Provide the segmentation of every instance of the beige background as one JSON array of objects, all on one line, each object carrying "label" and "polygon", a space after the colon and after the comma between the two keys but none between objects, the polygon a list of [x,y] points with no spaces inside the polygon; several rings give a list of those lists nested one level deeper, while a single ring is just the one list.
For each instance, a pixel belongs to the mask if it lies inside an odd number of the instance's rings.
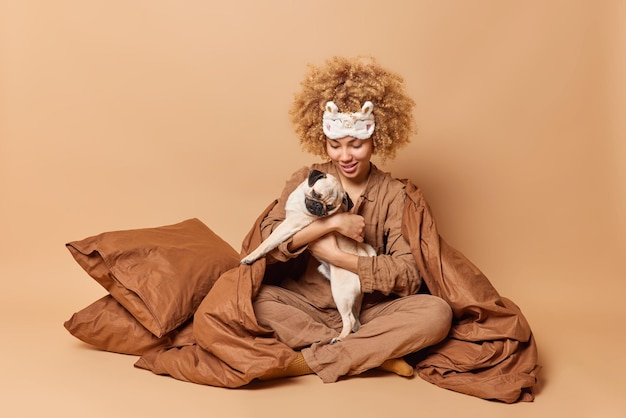
[{"label": "beige background", "polygon": [[[626,82],[626,3],[619,1],[425,1],[160,1],[0,0],[0,303],[2,322],[0,357],[2,409],[12,417],[60,415],[69,417],[180,416],[385,416],[548,417],[625,417],[624,260],[626,253]],[[479,266],[500,292],[520,305],[531,323],[538,342],[543,369],[541,390],[533,404],[502,405],[440,389],[420,380],[377,374],[324,386],[314,375],[238,391],[187,384],[132,368],[135,358],[92,350],[69,335],[61,325],[71,315],[105,293],[72,260],[63,243],[105,231],[164,225],[192,217],[201,219],[236,248],[260,211],[279,193],[289,173],[316,160],[300,151],[286,113],[308,62],[317,64],[332,55],[370,54],[405,77],[407,88],[417,102],[416,117],[420,133],[396,160],[381,167],[422,186],[444,237]]]}]

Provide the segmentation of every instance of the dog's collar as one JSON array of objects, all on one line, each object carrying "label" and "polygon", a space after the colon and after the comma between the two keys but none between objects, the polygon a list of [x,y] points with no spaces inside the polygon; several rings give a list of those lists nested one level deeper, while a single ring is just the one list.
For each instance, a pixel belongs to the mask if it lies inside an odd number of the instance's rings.
[{"label": "dog's collar", "polygon": [[373,113],[373,102],[367,101],[364,103],[360,112],[348,113],[341,113],[334,102],[330,101],[326,103],[323,118],[323,129],[324,133],[329,139],[334,140],[346,137],[353,137],[361,140],[370,138],[373,133],[375,126],[375,121]]}]

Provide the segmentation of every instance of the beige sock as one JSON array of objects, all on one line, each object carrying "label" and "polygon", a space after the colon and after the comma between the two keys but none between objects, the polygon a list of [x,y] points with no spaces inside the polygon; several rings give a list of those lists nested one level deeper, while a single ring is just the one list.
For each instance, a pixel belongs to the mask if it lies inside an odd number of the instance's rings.
[{"label": "beige sock", "polygon": [[392,372],[400,376],[409,377],[413,376],[414,370],[405,360],[401,358],[391,359],[385,361],[382,365],[377,368],[387,371]]},{"label": "beige sock", "polygon": [[273,369],[267,372],[262,376],[258,378],[261,380],[269,380],[284,377],[291,377],[312,374],[313,370],[308,366],[301,352],[298,352],[297,358],[285,368]]}]

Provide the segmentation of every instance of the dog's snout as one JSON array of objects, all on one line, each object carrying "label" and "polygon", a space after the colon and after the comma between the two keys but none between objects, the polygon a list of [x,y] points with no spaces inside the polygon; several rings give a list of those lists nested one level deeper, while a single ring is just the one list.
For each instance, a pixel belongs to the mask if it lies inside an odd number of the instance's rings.
[{"label": "dog's snout", "polygon": [[326,209],[325,205],[320,202],[314,200],[307,197],[306,199],[305,197],[305,205],[307,210],[313,215],[318,217],[325,216],[326,214]]}]

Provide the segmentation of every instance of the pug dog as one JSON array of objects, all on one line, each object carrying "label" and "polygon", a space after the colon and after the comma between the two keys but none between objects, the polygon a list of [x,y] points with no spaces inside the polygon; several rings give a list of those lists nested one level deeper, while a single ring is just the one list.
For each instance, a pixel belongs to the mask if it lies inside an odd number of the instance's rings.
[{"label": "pug dog", "polygon": [[[302,182],[288,197],[285,208],[286,214],[285,220],[253,251],[241,260],[241,264],[250,264],[262,257],[299,231],[317,219],[334,214],[342,210],[350,210],[352,203],[349,197],[336,177],[318,170],[311,170],[307,179]],[[342,319],[342,330],[338,337],[331,339],[331,345],[339,342],[351,332],[356,332],[360,326],[359,317],[362,299],[359,276],[352,272],[319,260],[320,264],[318,271],[330,281],[332,295]],[[369,256],[377,256],[374,248],[365,243],[360,243],[337,233],[335,234],[339,248],[343,251],[358,255]]]}]

